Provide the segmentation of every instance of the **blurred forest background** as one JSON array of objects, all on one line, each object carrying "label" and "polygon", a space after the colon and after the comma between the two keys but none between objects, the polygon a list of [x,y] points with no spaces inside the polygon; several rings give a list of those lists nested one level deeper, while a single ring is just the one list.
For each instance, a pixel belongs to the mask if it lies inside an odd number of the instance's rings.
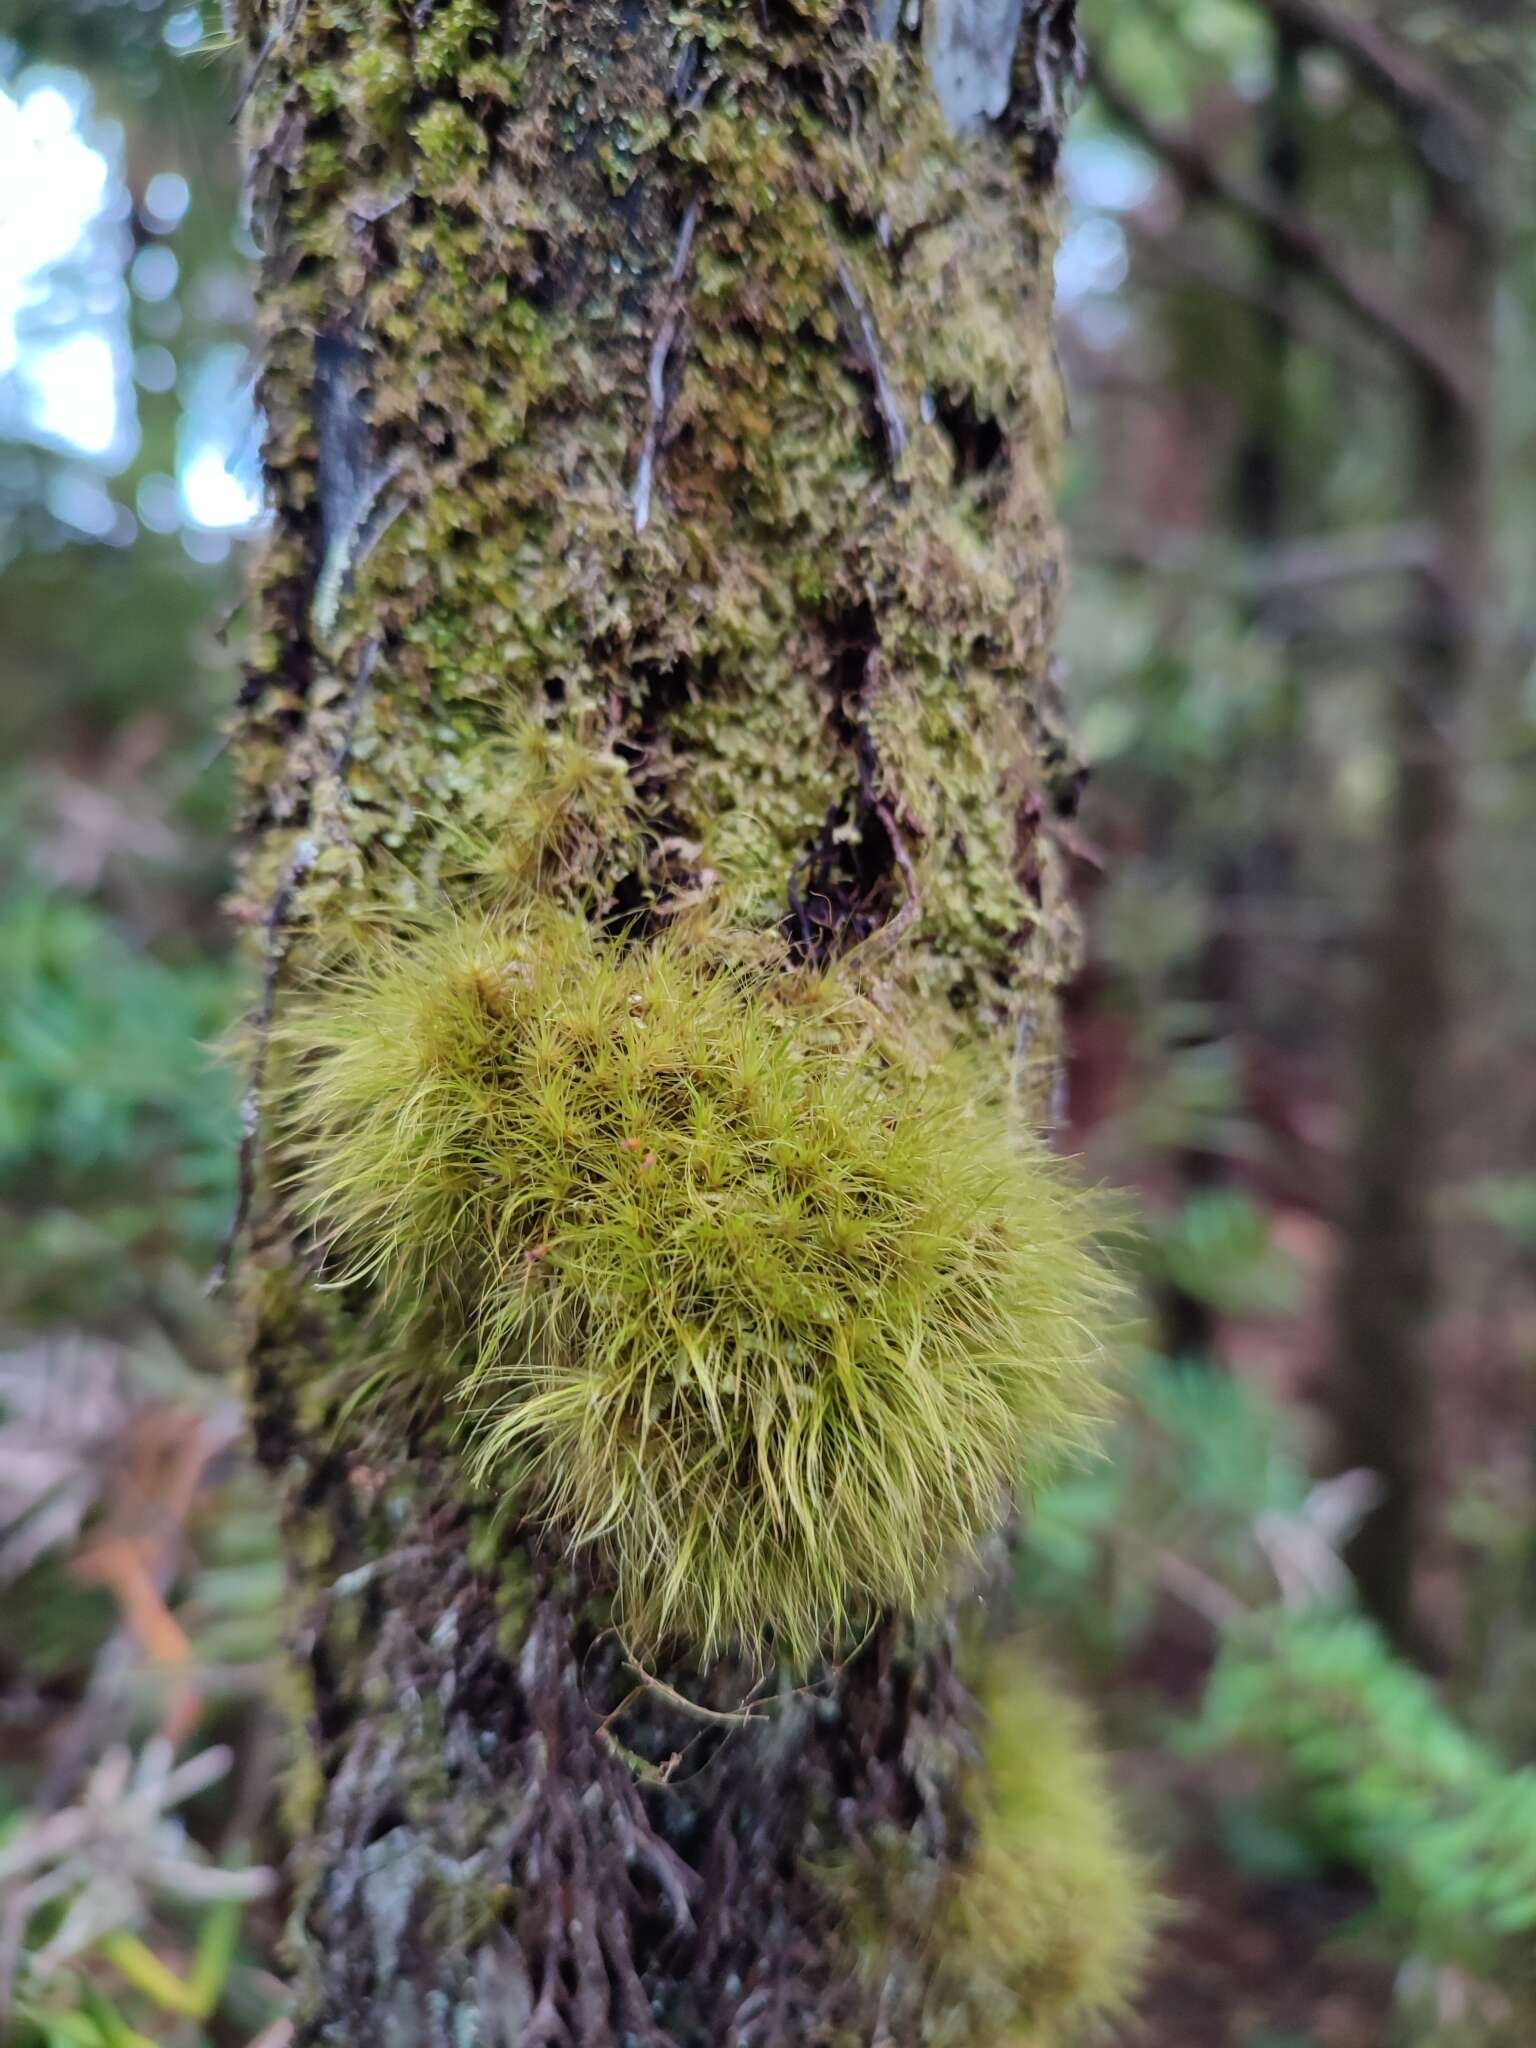
[{"label": "blurred forest background", "polygon": [[[1074,421],[1063,499],[1076,557],[1062,669],[1090,779],[1070,833],[1089,944],[1071,999],[1062,1142],[1137,1200],[1125,1246],[1146,1310],[1111,1455],[1039,1504],[1017,1564],[1041,1643],[1091,1699],[1170,1907],[1131,2048],[1465,2048],[1536,2041],[1536,925],[1536,401],[1529,6],[1401,0],[1095,0],[1086,96],[1066,149],[1060,347]],[[141,0],[5,0],[0,6],[0,1207],[0,1999],[22,2048],[282,2044],[279,1887],[281,1569],[267,1500],[241,1447],[226,1309],[206,1285],[233,1210],[240,1077],[211,1052],[247,999],[221,916],[226,793],[219,741],[238,682],[242,557],[260,523],[247,261],[232,118],[239,88],[218,9]]]}]

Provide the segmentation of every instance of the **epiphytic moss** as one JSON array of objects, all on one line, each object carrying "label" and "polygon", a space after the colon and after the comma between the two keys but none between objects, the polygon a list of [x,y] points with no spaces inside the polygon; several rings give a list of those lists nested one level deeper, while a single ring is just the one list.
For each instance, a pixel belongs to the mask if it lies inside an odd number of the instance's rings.
[{"label": "epiphytic moss", "polygon": [[398,1325],[458,1348],[446,1397],[463,1403],[473,1470],[612,1572],[623,1625],[648,1641],[679,1637],[706,1658],[734,1640],[803,1661],[884,1604],[915,1605],[934,1590],[949,1563],[993,1530],[1006,1488],[1038,1479],[1088,1428],[1102,1401],[1096,1321],[1107,1289],[1084,1198],[959,1071],[892,1071],[856,1054],[857,1004],[842,1018],[826,984],[799,1010],[777,984],[669,939],[626,950],[602,943],[583,919],[539,912],[520,919],[452,918],[364,953],[353,970],[290,1005],[278,1038],[291,1070],[283,1127],[296,1155],[297,1196],[349,1279],[377,1285]]},{"label": "epiphytic moss", "polygon": [[993,1652],[980,1700],[987,1715],[974,1842],[958,1865],[916,1859],[899,1835],[878,1843],[857,1872],[838,1876],[862,1971],[891,1987],[892,2002],[922,2048],[1059,2048],[1083,2038],[1087,2026],[1123,2010],[1135,1989],[1158,1910],[1145,1863],[1126,1835],[1082,1710],[1058,1687],[1046,1681],[1026,1652]]},{"label": "epiphytic moss", "polygon": [[[653,935],[697,919],[705,998],[753,1010],[814,1101],[857,1100],[864,1123],[906,1094],[932,1148],[974,1133],[1026,1038],[1036,1104],[1049,1094],[1053,996],[1074,950],[1052,822],[1048,671],[1058,549],[1048,506],[1060,411],[1049,333],[1051,111],[1040,96],[1068,10],[1025,10],[1008,118],[952,134],[918,37],[886,0],[680,0],[645,8],[613,0],[235,0],[245,45],[271,520],[238,735],[245,847],[237,909],[257,940],[277,1038],[259,1113],[252,1232],[283,1293],[254,1303],[253,1396],[263,1454],[289,1499],[320,1757],[300,1913],[311,1933],[301,2029],[426,2040],[424,1985],[468,2038],[547,1992],[549,2027],[597,2048],[653,2032],[714,2041],[767,2030],[765,1983],[796,2039],[869,2038],[879,1996],[824,1955],[825,1905],[802,1865],[833,1823],[850,1840],[917,1806],[934,1818],[916,1875],[965,1833],[955,1776],[965,1720],[939,1617],[893,1618],[826,1695],[782,1715],[771,1756],[735,1741],[709,1771],[640,1796],[590,1728],[629,1688],[616,1667],[599,1709],[589,1645],[611,1612],[591,1552],[620,1556],[614,1519],[572,1563],[469,1487],[460,1454],[528,1389],[485,1373],[473,1403],[450,1398],[479,1354],[486,1303],[558,1335],[543,1303],[605,1299],[574,1239],[510,1237],[506,1270],[404,1264],[387,1293],[318,1286],[283,1176],[322,1174],[340,1125],[296,1126],[303,1086],[331,1068],[320,1013],[443,953],[445,899],[503,941],[527,912],[592,920],[591,957],[643,996]],[[493,1944],[421,1939],[381,1956],[354,1904],[398,1845],[407,1826],[452,1862],[481,1853],[515,1888]],[[669,1826],[703,1873],[693,1938],[624,1860],[613,1812],[665,1798]],[[665,1142],[576,1148],[583,1190],[650,1182],[687,1134],[666,1126]],[[648,1689],[607,1732],[659,1769],[698,1732]],[[488,1473],[571,1538],[578,1508],[532,1486],[554,1425]],[[416,1427],[358,1397],[384,1339],[430,1404]],[[472,1593],[466,1573],[515,1601],[452,1643],[437,1628]],[[657,1677],[730,1707],[731,1665],[692,1675],[687,1644]],[[594,998],[587,967],[551,995],[548,1029]],[[828,1331],[816,1317],[781,1363],[786,1395]],[[344,1272],[342,1202],[313,1211]],[[477,1155],[468,1140],[442,1158],[444,1187]],[[332,1589],[388,1562],[355,1606]],[[442,1796],[443,1743],[457,1744],[455,1792]],[[721,1606],[707,1563],[693,1613]],[[497,1637],[510,1662],[487,1676],[480,1649]],[[447,1729],[416,1705],[455,1697]],[[414,1473],[422,1512],[394,1513]],[[581,1357],[545,1342],[549,1373]],[[963,1092],[951,1132],[932,1110]],[[363,965],[324,976],[358,942]]]},{"label": "epiphytic moss", "polygon": [[[398,512],[348,578],[329,662],[353,666],[365,623],[384,634],[393,730],[379,733],[373,779],[405,794],[441,768],[411,727],[467,717],[471,749],[559,681],[560,719],[618,714],[624,755],[644,765],[674,846],[654,887],[717,892],[734,919],[774,927],[799,864],[830,818],[853,846],[867,834],[837,709],[848,620],[860,618],[875,667],[863,717],[874,793],[904,819],[915,898],[902,986],[1003,1043],[1070,963],[1074,938],[1048,833],[1019,813],[1040,772],[1026,707],[1041,685],[1052,598],[1048,455],[1060,415],[1041,269],[1048,208],[1029,187],[1027,143],[953,136],[906,47],[871,40],[864,8],[817,4],[764,25],[752,8],[695,7],[574,31],[556,5],[513,17],[481,0],[453,0],[414,17],[380,0],[322,0],[283,28],[287,86],[252,103],[293,266],[267,291],[269,459],[287,533],[314,515],[317,435],[307,337],[341,328],[355,339],[377,469],[405,457]],[[639,533],[632,501],[654,370],[660,370],[654,513]],[[274,556],[263,589],[269,644],[286,645],[295,561]],[[957,491],[952,419],[964,416],[995,457]],[[427,853],[432,812],[418,803],[396,848],[410,868]],[[267,699],[272,718],[307,688],[301,675]]]},{"label": "epiphytic moss", "polygon": [[647,865],[648,830],[627,765],[597,733],[527,721],[513,723],[505,735],[486,742],[473,758],[472,788],[462,806],[463,825],[451,833],[447,844],[482,895],[505,908],[519,909],[540,898],[575,902],[596,915],[607,909],[620,882]]}]

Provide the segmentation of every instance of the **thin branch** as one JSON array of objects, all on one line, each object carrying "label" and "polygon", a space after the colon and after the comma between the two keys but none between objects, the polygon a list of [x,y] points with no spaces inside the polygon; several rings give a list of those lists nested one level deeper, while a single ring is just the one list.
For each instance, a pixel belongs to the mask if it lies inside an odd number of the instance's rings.
[{"label": "thin branch", "polygon": [[1354,377],[1378,380],[1391,376],[1391,369],[1352,325],[1318,318],[1316,302],[1273,290],[1238,275],[1200,245],[1194,235],[1155,230],[1133,215],[1123,222],[1134,246],[1138,277],[1154,289],[1171,290],[1194,284],[1244,306],[1285,327],[1298,344],[1329,354]]},{"label": "thin branch", "polygon": [[[637,1690],[652,1692],[691,1717],[711,1724],[738,1727],[766,1719],[766,1714],[751,1700],[738,1709],[719,1711],[690,1700],[658,1677],[650,1673],[623,1641],[623,1637],[618,1637],[626,1663],[640,1677],[641,1685]],[[604,1732],[614,1717],[610,1715],[602,1725]]]},{"label": "thin branch", "polygon": [[1467,379],[1440,332],[1420,322],[1402,299],[1363,267],[1354,253],[1337,250],[1313,222],[1277,203],[1221,167],[1194,137],[1158,122],[1095,62],[1092,68],[1093,84],[1108,111],[1178,178],[1192,197],[1218,204],[1267,233],[1288,262],[1394,352],[1420,377],[1428,377],[1459,409],[1472,401]]},{"label": "thin branch", "polygon": [[1227,1588],[1190,1562],[1167,1550],[1158,1550],[1155,1556],[1156,1572],[1161,1581],[1182,1603],[1211,1624],[1218,1631],[1241,1619],[1249,1610],[1241,1600]]},{"label": "thin branch", "polygon": [[1152,544],[1123,538],[1097,541],[1091,536],[1077,540],[1075,552],[1095,566],[1167,576],[1189,575],[1244,596],[1260,598],[1328,588],[1385,576],[1433,576],[1439,560],[1434,531],[1424,524],[1412,523],[1348,535],[1315,537],[1222,559],[1195,541]]},{"label": "thin branch", "polygon": [[1298,540],[1250,559],[1241,570],[1245,587],[1257,596],[1277,595],[1381,577],[1399,575],[1433,577],[1439,568],[1440,552],[1434,527],[1420,522],[1344,536]]},{"label": "thin branch", "polygon": [[1418,54],[1375,21],[1311,0],[1257,0],[1273,20],[1305,41],[1331,50],[1346,62],[1364,88],[1390,109],[1414,134],[1419,147],[1437,170],[1470,182],[1487,152],[1486,125],[1478,109]]}]

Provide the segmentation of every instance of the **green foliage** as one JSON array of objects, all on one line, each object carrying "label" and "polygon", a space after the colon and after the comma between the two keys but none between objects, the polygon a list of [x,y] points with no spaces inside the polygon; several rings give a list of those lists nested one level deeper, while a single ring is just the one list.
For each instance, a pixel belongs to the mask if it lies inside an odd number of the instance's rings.
[{"label": "green foliage", "polygon": [[174,1142],[178,1150],[178,1187],[191,1200],[226,1191],[232,1122],[229,1077],[203,1049],[228,1021],[229,993],[226,976],[204,965],[174,969],[130,948],[105,917],[83,900],[38,891],[17,895],[0,910],[0,977],[6,992],[0,1019],[0,1178],[45,1170],[65,1180],[104,1168],[135,1165]]},{"label": "green foliage", "polygon": [[1104,1404],[1097,1337],[1108,1281],[1089,1244],[1094,1208],[977,1088],[969,1069],[881,1070],[850,1041],[872,1029],[861,1004],[820,980],[756,976],[675,939],[632,950],[603,944],[579,917],[430,923],[405,942],[380,941],[292,1006],[276,1037],[289,1076],[281,1114],[299,1201],[354,1281],[379,1283],[400,1335],[449,1349],[476,1473],[612,1568],[623,1625],[648,1639],[681,1634],[704,1656],[733,1638],[802,1660],[876,1606],[921,1600],[953,1560],[993,1528],[1007,1486],[1034,1483],[1086,1434]]},{"label": "green foliage", "polygon": [[1323,1847],[1363,1868],[1375,1883],[1382,1914],[1406,1932],[1419,1954],[1505,1977],[1519,1948],[1527,1951],[1536,1920],[1536,1768],[1515,1771],[1450,1717],[1425,1679],[1394,1655],[1375,1627],[1352,1613],[1313,1610],[1302,1613],[1270,1611],[1228,1631],[1204,1708],[1202,1727],[1206,1741],[1253,1743],[1279,1761],[1294,1788],[1304,1820]]},{"label": "green foliage", "polygon": [[1207,1302],[1220,1314],[1236,1315],[1280,1311],[1293,1305],[1296,1293],[1294,1276],[1273,1247],[1267,1216],[1251,1198],[1237,1190],[1216,1188],[1193,1194],[1174,1216],[1150,1223],[1144,1238],[1144,1264],[1193,1298]]},{"label": "green foliage", "polygon": [[[1165,1362],[1138,1382],[1138,1395],[1148,1433],[1165,1465],[1159,1489],[1165,1499],[1177,1499],[1231,1528],[1262,1513],[1295,1511],[1305,1496],[1307,1483],[1291,1422],[1260,1391],[1226,1375],[1193,1366]],[[1201,1542],[1200,1551],[1209,1553],[1210,1541]]]},{"label": "green foliage", "polygon": [[918,1961],[926,1987],[918,2034],[925,2048],[1047,2048],[1079,2038],[1086,2022],[1114,2015],[1128,2003],[1144,1961],[1158,1908],[1146,1866],[1126,1838],[1087,1719],[1073,1701],[1044,1679],[1028,1655],[1016,1652],[995,1657],[982,1697],[988,1715],[977,1839],[962,1867],[925,1866],[890,1844],[854,1894],[854,1924],[863,1968],[877,1981]]},{"label": "green foliage", "polygon": [[1163,1593],[1159,1562],[1169,1555],[1187,1560],[1235,1594],[1265,1601],[1274,1593],[1273,1573],[1252,1538],[1259,1516],[1296,1514],[1307,1495],[1307,1478],[1294,1428],[1288,1417],[1241,1380],[1200,1366],[1149,1358],[1128,1376],[1128,1395],[1102,1461],[1067,1475],[1039,1501],[1020,1554],[1019,1577],[1025,1600],[1057,1609],[1100,1655],[1122,1652],[1148,1624]]},{"label": "green foliage", "polygon": [[1173,118],[1187,113],[1202,83],[1222,81],[1233,71],[1261,73],[1269,55],[1263,13],[1240,0],[1167,0],[1167,4],[1150,8],[1133,0],[1110,0],[1096,21],[1097,36],[1114,62],[1116,74],[1130,80],[1162,118]]},{"label": "green foliage", "polygon": [[1522,1249],[1536,1245],[1536,1173],[1512,1173],[1486,1176],[1475,1181],[1461,1191],[1461,1202],[1468,1213],[1489,1223]]},{"label": "green foliage", "polygon": [[[1091,692],[1078,709],[1085,752],[1112,775],[1162,780],[1201,798],[1189,830],[1201,836],[1234,818],[1240,797],[1231,776],[1264,743],[1284,736],[1287,726],[1287,672],[1272,643],[1237,630],[1232,598],[1198,587],[1179,591],[1179,639],[1170,638],[1166,586],[1177,571],[1173,563],[1158,585],[1123,585],[1088,567],[1089,601],[1067,625],[1068,644],[1088,662]],[[1144,912],[1159,908],[1142,900]]]},{"label": "green foliage", "polygon": [[[1,1298],[11,1314],[59,1314],[77,1323],[88,1312],[114,1314],[146,1287],[156,1294],[195,1297],[196,1281],[182,1276],[181,1257],[207,1262],[233,1202],[234,1079],[209,1050],[234,1008],[229,971],[204,960],[172,965],[138,949],[98,909],[77,896],[31,889],[0,905],[0,1199],[11,1219],[13,1253]],[[200,1320],[194,1300],[181,1312]]]},{"label": "green foliage", "polygon": [[272,1980],[263,1972],[258,1979],[240,1957],[245,1906],[239,1901],[223,1901],[204,1911],[194,1939],[188,1941],[182,1929],[156,1929],[176,1963],[165,1960],[158,1947],[123,1929],[105,1934],[84,1954],[41,1986],[30,1984],[15,2001],[11,2014],[13,2048],[207,2048],[207,2024],[215,2014],[240,2026],[239,2038],[246,2039],[250,2016],[275,2022]]}]

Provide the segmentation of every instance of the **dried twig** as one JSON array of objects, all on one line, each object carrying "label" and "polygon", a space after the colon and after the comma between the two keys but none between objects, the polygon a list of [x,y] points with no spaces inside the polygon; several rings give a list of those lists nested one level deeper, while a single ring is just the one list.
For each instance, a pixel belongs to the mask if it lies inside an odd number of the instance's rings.
[{"label": "dried twig", "polygon": [[766,1719],[766,1713],[754,1710],[755,1704],[751,1698],[740,1708],[722,1711],[706,1707],[689,1699],[649,1671],[619,1635],[625,1660],[642,1681],[641,1689],[655,1694],[691,1717],[714,1725],[739,1727]]},{"label": "dried twig", "polygon": [[[650,1691],[693,1718],[715,1725],[739,1727],[768,1719],[768,1708],[779,1708],[791,1700],[823,1695],[839,1682],[844,1672],[862,1656],[880,1626],[878,1618],[845,1657],[828,1665],[822,1679],[776,1694],[770,1699],[765,1697],[766,1674],[750,1689],[741,1707],[723,1711],[709,1708],[691,1700],[646,1670],[616,1628],[613,1632],[628,1665],[642,1681],[638,1691]],[[635,1691],[602,1722],[603,1731],[625,1710],[635,1697]]]}]

